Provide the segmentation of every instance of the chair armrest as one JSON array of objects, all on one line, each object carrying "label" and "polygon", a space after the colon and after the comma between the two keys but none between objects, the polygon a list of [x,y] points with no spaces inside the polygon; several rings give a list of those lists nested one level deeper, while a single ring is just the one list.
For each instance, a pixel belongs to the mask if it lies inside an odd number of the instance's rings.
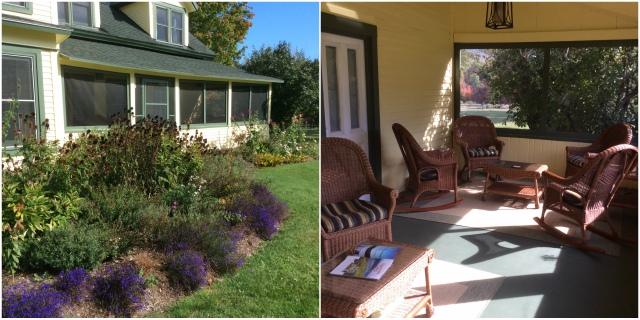
[{"label": "chair armrest", "polygon": [[570,154],[583,155],[590,152],[597,152],[597,150],[590,145],[590,146],[579,147],[577,146],[566,146],[566,154],[568,155]]},{"label": "chair armrest", "polygon": [[390,219],[392,214],[396,204],[396,200],[399,196],[399,192],[392,188],[383,185],[374,180],[375,181],[369,181],[369,187],[374,201],[379,204],[387,208],[389,215]]},{"label": "chair armrest", "polygon": [[494,141],[497,151],[498,150],[501,155],[502,151],[502,150],[505,144],[505,142],[496,138]]},{"label": "chair armrest", "polygon": [[567,178],[561,176],[554,173],[550,171],[544,171],[542,175],[542,176],[550,181],[561,184],[567,184],[568,180]]}]

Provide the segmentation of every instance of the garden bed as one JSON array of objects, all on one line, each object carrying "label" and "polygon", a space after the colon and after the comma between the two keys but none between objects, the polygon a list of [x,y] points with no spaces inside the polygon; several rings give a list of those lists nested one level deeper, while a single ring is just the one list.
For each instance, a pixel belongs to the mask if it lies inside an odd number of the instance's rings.
[{"label": "garden bed", "polygon": [[107,131],[99,133],[86,132],[58,149],[55,144],[36,140],[23,142],[19,164],[11,157],[7,167],[16,169],[3,171],[3,317],[81,317],[142,316],[162,310],[176,301],[235,273],[261,244],[276,236],[288,214],[287,206],[272,194],[266,184],[255,179],[251,164],[244,161],[242,152],[221,152],[211,148],[201,136],[181,135],[174,124],[147,119],[132,126],[126,121],[117,122]]}]

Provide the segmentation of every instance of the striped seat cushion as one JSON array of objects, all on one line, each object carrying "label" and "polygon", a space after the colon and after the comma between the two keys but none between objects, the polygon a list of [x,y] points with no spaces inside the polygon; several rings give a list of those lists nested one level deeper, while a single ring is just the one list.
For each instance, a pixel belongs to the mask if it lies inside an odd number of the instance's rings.
[{"label": "striped seat cushion", "polygon": [[563,201],[573,206],[578,207],[582,207],[584,203],[583,202],[583,197],[577,192],[573,190],[567,189],[563,194],[563,198],[562,196]]},{"label": "striped seat cushion", "polygon": [[483,157],[498,156],[499,152],[495,146],[487,146],[489,147],[484,147],[472,148],[468,149],[469,155],[471,157]]},{"label": "striped seat cushion", "polygon": [[428,181],[437,180],[438,178],[438,174],[437,170],[434,169],[432,170],[423,171],[420,175],[421,182],[422,181]]},{"label": "striped seat cushion", "polygon": [[573,154],[569,154],[567,160],[572,164],[579,167],[583,167],[586,164],[587,160],[585,157],[579,155]]},{"label": "striped seat cushion", "polygon": [[321,211],[321,222],[323,230],[327,233],[337,232],[341,230],[358,226],[368,223],[378,221],[387,218],[388,213],[384,208],[374,203],[363,200],[357,199],[337,203],[333,203],[322,206]]}]

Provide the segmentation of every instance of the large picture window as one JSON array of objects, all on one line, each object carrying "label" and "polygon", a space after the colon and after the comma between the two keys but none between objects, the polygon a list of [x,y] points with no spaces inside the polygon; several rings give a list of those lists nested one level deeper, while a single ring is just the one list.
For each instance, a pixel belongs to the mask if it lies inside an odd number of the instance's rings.
[{"label": "large picture window", "polygon": [[631,124],[637,133],[638,109],[638,54],[636,41],[599,41],[589,42],[510,44],[455,44],[456,79],[456,112],[459,116],[472,115],[481,115],[491,119],[502,136],[517,136],[561,140],[587,141],[615,123],[624,122]]},{"label": "large picture window", "polygon": [[145,117],[162,120],[171,120],[175,121],[174,88],[174,79],[170,78],[138,77],[136,93],[136,104],[135,117],[139,120]]},{"label": "large picture window", "polygon": [[245,121],[249,120],[250,116],[254,116],[259,120],[267,120],[268,110],[268,87],[264,85],[233,84],[232,89],[232,121]]},{"label": "large picture window", "polygon": [[64,97],[65,101],[66,127],[107,126],[116,118],[121,117],[127,117],[128,101],[128,75],[94,70],[71,67],[63,67],[63,72],[65,93]]},{"label": "large picture window", "polygon": [[3,129],[3,147],[9,147],[19,143],[18,136],[33,135],[39,134],[29,128],[33,128],[37,130],[39,122],[36,106],[36,91],[34,79],[35,75],[34,58],[29,56],[21,56],[4,54],[2,57],[2,111],[3,123],[6,122],[10,125]]},{"label": "large picture window", "polygon": [[213,124],[226,123],[227,119],[227,98],[228,84],[223,82],[182,81],[180,81],[180,112],[181,116],[180,120],[181,124]]}]

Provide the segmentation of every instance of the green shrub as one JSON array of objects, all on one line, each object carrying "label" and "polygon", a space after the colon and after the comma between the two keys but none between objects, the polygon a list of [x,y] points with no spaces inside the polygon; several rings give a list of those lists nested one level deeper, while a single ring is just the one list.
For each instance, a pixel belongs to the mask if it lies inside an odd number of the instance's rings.
[{"label": "green shrub", "polygon": [[69,224],[44,233],[39,239],[33,238],[28,240],[26,247],[25,258],[23,262],[25,269],[36,271],[58,272],[78,267],[91,269],[107,259],[114,256],[120,251],[118,238],[112,235],[107,226],[75,224]]},{"label": "green shrub", "polygon": [[15,158],[9,157],[6,164],[12,169],[3,170],[2,200],[3,268],[13,273],[18,268],[23,250],[23,241],[37,236],[45,231],[53,229],[76,217],[80,211],[83,200],[72,186],[59,177],[64,176],[64,171],[56,163],[54,143],[26,139],[18,154],[24,158],[18,163]]},{"label": "green shrub", "polygon": [[250,164],[245,161],[241,158],[230,154],[224,155],[209,155],[204,158],[203,166],[200,172],[200,176],[202,180],[202,191],[205,197],[218,198],[224,198],[247,189],[250,185],[253,179],[253,171]]},{"label": "green shrub", "polygon": [[115,187],[97,186],[92,191],[90,196],[93,206],[90,210],[95,211],[90,214],[89,222],[105,222],[119,229],[138,229],[138,212],[142,209],[149,205],[151,200],[140,190],[133,186],[124,185]]}]

